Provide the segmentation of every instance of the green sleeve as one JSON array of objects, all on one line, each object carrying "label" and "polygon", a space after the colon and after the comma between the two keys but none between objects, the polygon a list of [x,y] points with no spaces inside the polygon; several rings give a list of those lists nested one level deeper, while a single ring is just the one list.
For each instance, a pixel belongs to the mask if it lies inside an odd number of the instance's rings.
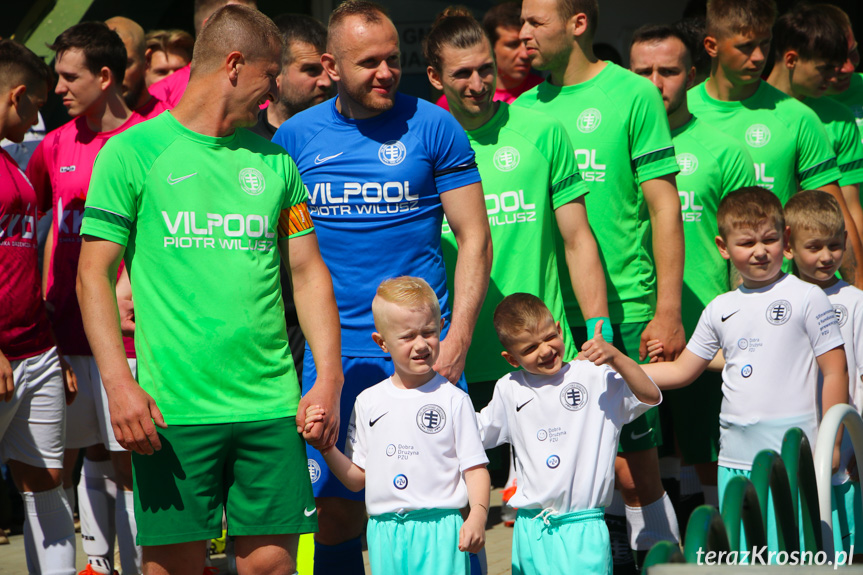
[{"label": "green sleeve", "polygon": [[142,180],[134,174],[139,170],[130,169],[129,162],[137,158],[133,149],[127,149],[116,139],[111,139],[100,152],[95,161],[89,187],[81,229],[81,235],[90,235],[125,246],[128,241],[132,226],[136,218],[139,196]]},{"label": "green sleeve", "polygon": [[859,131],[852,116],[848,121],[841,121],[836,123],[837,133],[836,150],[838,167],[841,173],[839,184],[843,186],[863,183],[863,142],[861,142]]},{"label": "green sleeve", "polygon": [[634,84],[632,88],[640,88],[634,97],[629,119],[630,148],[633,171],[639,184],[660,177],[679,173],[666,113],[659,92],[652,87],[648,90]]},{"label": "green sleeve", "polygon": [[815,189],[839,180],[841,175],[837,166],[836,157],[829,138],[818,116],[807,108],[799,120],[801,124],[798,130],[797,163],[797,177],[801,189]]},{"label": "green sleeve", "polygon": [[307,205],[308,194],[295,163],[289,155],[284,153],[284,161],[283,165],[285,182],[285,193],[282,203],[278,229],[278,239],[294,238],[302,236],[315,231]]},{"label": "green sleeve", "polygon": [[564,205],[588,193],[588,187],[581,176],[569,137],[564,128],[558,121],[551,121],[547,139],[549,147],[544,151],[550,163],[551,175],[550,179],[551,185],[552,208],[555,210]]}]

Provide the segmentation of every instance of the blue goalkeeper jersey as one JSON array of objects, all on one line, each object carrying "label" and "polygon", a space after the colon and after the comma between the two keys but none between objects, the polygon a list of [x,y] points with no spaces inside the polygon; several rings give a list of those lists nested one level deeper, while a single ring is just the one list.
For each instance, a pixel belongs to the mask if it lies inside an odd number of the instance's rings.
[{"label": "blue goalkeeper jersey", "polygon": [[294,116],[280,127],[272,141],[284,147],[297,164],[309,196],[309,207],[323,258],[332,276],[342,329],[342,355],[360,357],[386,356],[370,337],[375,328],[370,306],[378,286],[384,279],[405,275],[417,276],[426,280],[437,294],[444,318],[450,315],[445,269],[441,249],[441,228],[443,216],[440,194],[480,181],[473,152],[464,131],[451,115],[437,106],[410,96],[398,94],[393,108],[372,118],[361,120],[348,119],[336,110],[335,98]]}]

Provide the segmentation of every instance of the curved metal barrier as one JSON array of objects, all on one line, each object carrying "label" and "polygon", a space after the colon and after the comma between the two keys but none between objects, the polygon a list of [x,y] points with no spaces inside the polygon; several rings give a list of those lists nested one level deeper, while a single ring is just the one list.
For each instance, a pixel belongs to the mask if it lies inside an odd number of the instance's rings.
[{"label": "curved metal barrier", "polygon": [[[772,494],[778,551],[824,552],[831,562],[835,557],[832,518],[832,462],[835,439],[843,424],[847,430],[855,452],[863,455],[863,418],[848,404],[839,404],[830,409],[822,420],[813,456],[809,441],[800,429],[792,428],[784,435],[781,455],[771,450],[762,450],[754,459],[750,479],[743,476],[734,476],[725,487],[721,515],[715,508],[705,505],[698,507],[691,515],[686,530],[685,545],[682,552],[676,543],[664,542],[655,545],[647,555],[642,572],[646,574],[649,567],[663,563],[697,563],[699,556],[711,551],[741,550],[741,524],[745,533],[747,549],[767,546],[766,530],[768,513],[768,496]],[[858,474],[863,478],[863,461],[857,460]]]}]

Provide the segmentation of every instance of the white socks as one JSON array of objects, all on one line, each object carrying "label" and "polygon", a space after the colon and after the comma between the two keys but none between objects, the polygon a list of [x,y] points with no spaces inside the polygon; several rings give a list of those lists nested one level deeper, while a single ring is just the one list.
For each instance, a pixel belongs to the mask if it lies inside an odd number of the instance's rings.
[{"label": "white socks", "polygon": [[631,548],[640,551],[648,551],[656,542],[667,541],[679,542],[680,538],[678,524],[673,506],[667,494],[663,494],[662,498],[646,506],[640,507],[625,506]]},{"label": "white socks", "polygon": [[690,465],[685,465],[680,468],[680,480],[681,496],[692,495],[701,492],[702,488],[695,467]]},{"label": "white socks", "polygon": [[29,572],[45,575],[75,575],[75,536],[72,512],[62,487],[57,487],[51,490],[40,492],[22,492],[26,512],[24,528],[25,553]]},{"label": "white socks", "polygon": [[119,547],[121,562],[121,570],[124,575],[136,575],[142,572],[141,547],[135,544],[137,532],[134,511],[134,505],[133,492],[120,489],[116,499],[116,519],[117,541]]},{"label": "white socks", "polygon": [[117,486],[113,479],[114,474],[112,461],[95,461],[85,458],[78,487],[78,501],[83,550],[88,555],[88,561],[95,570],[109,574],[113,573],[113,548],[115,537],[115,506],[117,494]]},{"label": "white socks", "polygon": [[623,517],[625,514],[625,507],[623,498],[619,490],[615,489],[614,488],[613,493],[612,501],[610,505],[605,508],[605,514]]}]

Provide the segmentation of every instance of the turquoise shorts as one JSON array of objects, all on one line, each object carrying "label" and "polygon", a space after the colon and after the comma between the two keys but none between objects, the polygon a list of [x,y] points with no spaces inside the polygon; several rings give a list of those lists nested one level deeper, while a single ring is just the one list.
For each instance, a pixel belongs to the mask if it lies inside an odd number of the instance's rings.
[{"label": "turquoise shorts", "polygon": [[571,573],[588,574],[612,574],[612,558],[609,534],[602,509],[592,509],[562,514],[549,514],[545,511],[534,509],[519,509],[514,527],[512,553],[512,575],[562,575]]},{"label": "turquoise shorts", "polygon": [[[832,513],[834,533],[834,547],[836,552],[843,551],[849,553],[852,544],[856,552],[863,549],[863,518],[861,518],[861,487],[859,482],[849,481],[843,484],[832,486]],[[861,529],[856,529],[857,525],[861,525]]]},{"label": "turquoise shorts", "polygon": [[368,521],[366,533],[371,571],[376,575],[436,575],[441,574],[466,575],[470,573],[469,556],[467,552],[462,552],[458,550],[459,534],[463,521],[460,511],[453,509],[422,509],[401,514],[393,513],[371,516]]}]

